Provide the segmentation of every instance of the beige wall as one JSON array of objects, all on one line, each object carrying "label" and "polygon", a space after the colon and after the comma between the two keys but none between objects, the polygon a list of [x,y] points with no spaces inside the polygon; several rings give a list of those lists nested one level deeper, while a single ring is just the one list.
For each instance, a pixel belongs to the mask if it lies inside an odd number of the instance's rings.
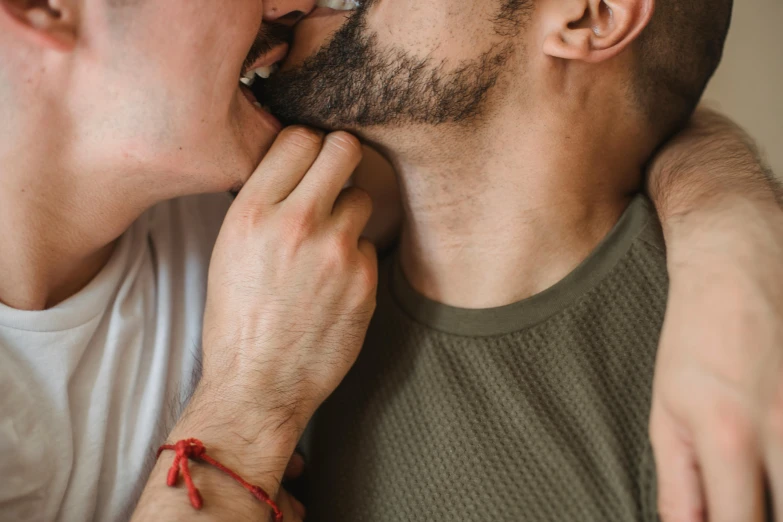
[{"label": "beige wall", "polygon": [[773,169],[779,176],[783,178],[783,0],[735,0],[733,24],[730,32],[723,63],[712,82],[705,97],[743,126],[759,143]]}]

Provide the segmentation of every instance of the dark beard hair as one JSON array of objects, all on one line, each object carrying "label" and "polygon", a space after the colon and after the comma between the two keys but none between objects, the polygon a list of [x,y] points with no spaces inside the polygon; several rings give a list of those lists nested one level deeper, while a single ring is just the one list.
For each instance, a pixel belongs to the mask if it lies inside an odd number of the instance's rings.
[{"label": "dark beard hair", "polygon": [[[334,36],[330,42],[296,69],[275,74],[264,83],[263,102],[286,124],[298,123],[330,129],[354,129],[377,125],[425,124],[434,125],[471,122],[481,115],[488,93],[496,83],[513,52],[513,44],[507,41],[495,45],[476,59],[462,62],[455,70],[447,71],[442,63],[435,62],[432,58],[416,58],[399,49],[380,47],[376,35],[369,32],[366,21],[371,2],[365,2]],[[507,12],[502,21],[508,24],[509,18]]]}]

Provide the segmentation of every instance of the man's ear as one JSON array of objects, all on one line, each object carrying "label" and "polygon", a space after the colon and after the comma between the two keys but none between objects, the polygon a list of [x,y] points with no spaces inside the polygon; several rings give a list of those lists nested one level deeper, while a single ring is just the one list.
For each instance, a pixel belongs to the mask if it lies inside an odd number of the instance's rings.
[{"label": "man's ear", "polygon": [[9,33],[16,33],[20,38],[24,38],[36,45],[64,51],[72,49],[75,44],[77,35],[77,17],[75,0],[0,0],[0,30]]},{"label": "man's ear", "polygon": [[648,25],[654,12],[655,0],[549,0],[544,13],[546,24],[546,31],[543,50],[546,55],[558,58],[596,63],[613,58],[628,47]]}]

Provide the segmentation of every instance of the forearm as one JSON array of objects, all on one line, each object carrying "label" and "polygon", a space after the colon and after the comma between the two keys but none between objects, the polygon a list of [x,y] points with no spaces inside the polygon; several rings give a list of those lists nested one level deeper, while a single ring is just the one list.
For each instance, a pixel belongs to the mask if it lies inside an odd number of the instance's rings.
[{"label": "forearm", "polygon": [[[751,330],[761,323],[776,324],[777,318],[783,316],[783,263],[783,208],[780,204],[779,185],[763,165],[751,140],[742,130],[722,116],[702,110],[695,117],[691,125],[664,148],[651,165],[649,187],[659,212],[665,236],[670,280],[670,299],[667,316],[690,316],[686,306],[708,306],[709,302],[725,300],[739,318],[734,326],[720,330],[723,337],[701,348],[719,350],[725,344],[725,354],[735,354],[731,347],[755,336]],[[662,344],[660,353],[665,355],[671,349],[682,349],[690,340],[682,339],[677,342]],[[745,346],[742,357],[753,357],[753,346]],[[756,344],[762,349],[766,345],[763,341]]]},{"label": "forearm", "polygon": [[[171,488],[166,485],[169,467],[178,453],[163,451],[133,517],[137,522],[151,520],[264,520],[270,514],[259,492],[202,462],[206,454],[278,502],[287,522],[300,519],[298,505],[279,487],[300,435],[319,405],[335,390],[357,358],[375,306],[378,271],[374,247],[360,236],[372,211],[368,196],[359,189],[342,190],[361,159],[361,146],[357,139],[341,131],[326,136],[315,130],[294,126],[284,129],[251,178],[244,185],[226,214],[210,260],[203,328],[203,370],[200,384],[185,412],[168,439],[169,444],[188,439],[200,439],[207,452],[194,454],[193,480],[203,499],[203,510],[195,513],[185,487]],[[177,449],[182,453],[202,450],[199,444]]]},{"label": "forearm", "polygon": [[773,291],[778,274],[774,273],[783,257],[783,211],[780,186],[769,170],[765,168],[752,141],[741,129],[726,118],[709,110],[701,109],[694,117],[690,126],[672,140],[651,163],[648,180],[648,189],[660,215],[667,244],[670,273],[675,291],[682,285],[707,284],[711,277],[703,272],[719,272],[724,279],[735,280],[736,286],[745,289],[755,286],[766,292]]},{"label": "forearm", "polygon": [[706,219],[722,209],[729,210],[735,208],[752,220],[762,215],[774,217],[780,214],[783,192],[779,183],[764,165],[753,142],[744,131],[728,119],[710,110],[700,108],[687,129],[673,139],[652,162],[648,173],[647,186],[650,195],[658,210],[665,232],[676,232],[679,225],[691,218],[696,221]]},{"label": "forearm", "polygon": [[[725,506],[737,507],[733,520],[761,520],[765,478],[773,477],[780,455],[781,370],[783,339],[783,219],[778,184],[760,160],[751,139],[724,117],[701,111],[692,125],[661,150],[651,165],[648,189],[659,210],[665,235],[670,279],[669,299],[657,357],[650,430],[656,460],[659,510],[664,520],[702,519],[705,512],[726,514]],[[766,481],[779,505],[783,492],[781,479]]]},{"label": "forearm", "polygon": [[[254,415],[253,410],[246,410],[227,401],[211,401],[198,390],[187,409],[167,440],[168,445],[183,439],[196,438],[203,442],[208,454],[250,483],[261,487],[272,499],[276,498],[286,466],[294,450],[297,438],[295,433],[281,430],[279,424],[265,422]],[[225,473],[203,462],[191,460],[189,466],[193,481],[203,497],[203,507],[198,513],[198,519],[208,521],[248,521],[271,520],[271,509],[252,495]],[[133,517],[133,522],[193,520],[196,512],[190,502],[183,478],[179,478],[176,487],[167,487],[167,476],[175,456],[175,451],[164,451],[153,469]]]}]

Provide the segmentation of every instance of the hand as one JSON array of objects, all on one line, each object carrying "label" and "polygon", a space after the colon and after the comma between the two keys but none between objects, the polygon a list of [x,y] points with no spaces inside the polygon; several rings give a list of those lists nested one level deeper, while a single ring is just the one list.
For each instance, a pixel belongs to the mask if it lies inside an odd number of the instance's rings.
[{"label": "hand", "polygon": [[[709,168],[701,174],[716,175],[697,209],[681,196],[675,196],[679,215],[670,208],[668,220],[663,216],[667,242],[671,282],[669,301],[657,362],[650,430],[657,466],[660,515],[665,522],[708,521],[713,522],[751,522],[765,520],[765,488],[770,491],[778,516],[783,516],[783,215],[763,177],[751,175],[761,171],[754,152],[740,132],[712,113],[702,120],[695,132],[688,131],[659,156],[656,168],[666,168],[673,181],[680,173],[687,178],[694,169]],[[738,174],[723,189],[720,169],[726,169],[727,161]],[[738,180],[746,175],[755,182],[748,192]],[[685,185],[698,191],[698,184]],[[708,118],[717,118],[715,127]],[[719,161],[728,152],[729,160]]]},{"label": "hand", "polygon": [[298,126],[284,130],[257,170],[236,198],[225,219],[211,260],[203,339],[204,369],[198,395],[236,410],[242,421],[260,431],[292,432],[296,438],[317,407],[333,391],[356,360],[374,309],[377,280],[377,262],[373,245],[359,237],[372,211],[368,194],[356,188],[342,189],[361,158],[361,146],[354,137],[341,131],[327,136]]},{"label": "hand", "polygon": [[[277,499],[288,513],[287,521],[301,519],[301,506],[279,488],[299,436],[318,405],[334,390],[358,356],[375,304],[377,262],[373,245],[359,237],[372,211],[369,196],[357,188],[341,190],[362,157],[357,139],[341,131],[325,137],[318,132],[299,127],[284,130],[253,176],[246,183],[226,216],[214,250],[210,266],[203,336],[203,374],[195,393],[169,437],[169,442],[190,438],[201,439],[210,456]],[[206,500],[198,518],[206,520],[256,520],[269,514],[266,507],[211,466],[193,466],[194,479]],[[183,492],[166,486],[166,476],[175,456],[166,451],[158,459],[134,515],[134,520],[190,520],[190,505],[173,500]]]},{"label": "hand", "polygon": [[[734,267],[707,268],[706,264],[685,269],[672,281],[669,307],[659,350],[651,420],[651,436],[658,466],[659,507],[663,521],[764,521],[764,478],[767,473],[779,514],[783,494],[783,302],[764,286],[754,282],[744,274],[733,273]],[[783,281],[783,271],[776,277]]]}]

